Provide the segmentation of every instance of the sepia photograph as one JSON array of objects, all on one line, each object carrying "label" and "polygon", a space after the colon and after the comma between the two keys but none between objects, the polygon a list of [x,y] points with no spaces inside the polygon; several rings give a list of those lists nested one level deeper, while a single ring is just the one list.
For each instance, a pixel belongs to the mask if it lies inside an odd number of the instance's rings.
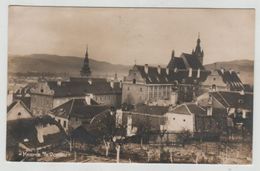
[{"label": "sepia photograph", "polygon": [[8,7],[8,57],[6,123],[6,161],[15,162],[57,162],[102,163],[141,163],[192,164],[222,164],[251,165],[253,160],[254,76],[255,42],[255,10],[248,8],[143,8],[126,7],[122,8],[105,7],[20,6],[12,5]]}]

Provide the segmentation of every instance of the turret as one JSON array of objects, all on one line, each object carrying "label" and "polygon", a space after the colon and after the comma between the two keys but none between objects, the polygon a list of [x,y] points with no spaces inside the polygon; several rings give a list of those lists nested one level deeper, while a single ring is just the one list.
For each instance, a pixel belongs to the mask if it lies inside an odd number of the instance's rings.
[{"label": "turret", "polygon": [[82,68],[80,72],[80,75],[83,76],[90,76],[91,75],[91,71],[89,65],[88,49],[88,48],[87,46],[86,51],[84,61]]},{"label": "turret", "polygon": [[195,50],[196,51],[192,50],[192,54],[196,56],[203,66],[203,61],[204,53],[200,45],[201,41],[200,38],[200,34],[198,34],[197,44]]}]

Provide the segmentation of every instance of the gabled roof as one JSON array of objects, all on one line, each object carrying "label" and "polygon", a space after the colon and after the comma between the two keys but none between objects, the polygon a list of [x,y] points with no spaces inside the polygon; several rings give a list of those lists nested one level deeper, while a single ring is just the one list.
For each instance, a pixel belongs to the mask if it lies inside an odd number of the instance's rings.
[{"label": "gabled roof", "polygon": [[219,92],[211,92],[211,95],[219,102],[225,107],[233,107],[238,108],[251,109],[252,111],[253,107],[253,93],[247,93],[242,94],[239,92],[221,91],[217,91]]},{"label": "gabled roof", "polygon": [[54,91],[54,97],[64,97],[81,96],[85,96],[86,93],[91,93],[96,95],[105,94],[119,94],[122,92],[122,88],[120,88],[120,83],[118,82],[114,82],[114,87],[112,88],[110,84],[110,82],[105,79],[85,78],[80,78],[78,79],[74,78],[69,81],[65,81],[61,82],[61,85],[58,85],[56,81],[49,81],[47,82],[50,89]]},{"label": "gabled roof", "polygon": [[167,66],[168,68],[175,69],[173,68],[182,69],[186,69],[186,67],[182,58],[178,57],[172,57]]},{"label": "gabled roof", "polygon": [[90,119],[94,117],[96,115],[105,111],[111,110],[109,106],[101,105],[97,104],[97,102],[93,100],[91,100],[91,104],[89,106],[86,102],[85,99],[73,99],[55,108],[50,111],[50,114],[61,117],[65,118],[76,117],[84,119]]},{"label": "gabled roof", "polygon": [[232,91],[233,90],[243,90],[244,88],[243,84],[236,72],[232,71],[218,70],[217,69],[218,74],[222,77],[224,83],[229,84]]},{"label": "gabled roof", "polygon": [[186,60],[188,64],[188,68],[197,69],[201,68],[199,69],[204,70],[204,68],[200,61],[199,60],[196,55],[194,55],[186,53],[182,53],[181,57],[186,59]]},{"label": "gabled roof", "polygon": [[206,114],[206,110],[203,108],[194,103],[184,103],[182,104],[177,106],[170,111],[170,113],[182,114],[189,115],[193,114],[198,115],[204,115]]},{"label": "gabled roof", "polygon": [[191,68],[195,70],[199,69],[200,68],[201,70],[205,70],[205,69],[199,60],[196,55],[194,55],[186,53],[182,53],[181,56],[182,57],[172,57],[167,66],[167,67],[171,69],[175,69],[175,68],[183,70]]},{"label": "gabled roof", "polygon": [[[49,116],[46,115],[41,117],[35,118],[25,119],[10,121],[7,122],[7,143],[12,140],[8,138],[10,138],[14,139],[17,143],[21,143],[30,148],[41,147],[48,145],[57,144],[63,142],[66,138],[66,134],[62,128],[59,123]],[[59,132],[57,133],[46,135],[44,137],[44,142],[40,143],[37,136],[37,131],[36,127],[40,125],[47,126],[56,126],[59,130]]]},{"label": "gabled roof", "polygon": [[30,114],[32,115],[31,111],[30,110],[23,102],[24,101],[18,100],[14,101],[7,107],[7,113],[14,107],[19,104]]},{"label": "gabled roof", "polygon": [[148,66],[148,73],[145,72],[145,66],[139,65],[135,65],[134,68],[136,68],[139,72],[140,73],[142,78],[145,80],[146,84],[175,84],[177,80],[177,83],[194,83],[194,82],[196,79],[198,83],[199,82],[206,80],[207,76],[208,76],[209,72],[205,71],[206,70],[200,71],[200,76],[198,79],[197,76],[198,70],[193,70],[192,73],[192,77],[189,77],[189,71],[187,70],[177,70],[169,69],[169,73],[166,72],[166,68],[161,68],[161,72],[159,74],[158,72],[158,68],[153,66]]},{"label": "gabled roof", "polygon": [[157,115],[163,115],[168,111],[169,107],[163,106],[151,106],[143,104],[139,104],[137,105],[132,109],[130,111],[138,113],[146,114]]}]

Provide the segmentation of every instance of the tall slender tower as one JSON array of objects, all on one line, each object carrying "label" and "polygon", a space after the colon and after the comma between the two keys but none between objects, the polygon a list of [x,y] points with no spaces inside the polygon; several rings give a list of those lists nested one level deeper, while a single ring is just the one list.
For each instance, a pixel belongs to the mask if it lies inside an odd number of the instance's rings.
[{"label": "tall slender tower", "polygon": [[89,65],[88,49],[88,48],[87,46],[86,51],[83,65],[81,69],[80,74],[82,76],[90,76],[91,75],[91,71]]},{"label": "tall slender tower", "polygon": [[201,40],[200,39],[200,33],[198,33],[197,45],[196,46],[195,50],[196,51],[192,50],[192,54],[196,56],[198,58],[202,65],[203,65],[203,61],[204,53],[200,45]]}]

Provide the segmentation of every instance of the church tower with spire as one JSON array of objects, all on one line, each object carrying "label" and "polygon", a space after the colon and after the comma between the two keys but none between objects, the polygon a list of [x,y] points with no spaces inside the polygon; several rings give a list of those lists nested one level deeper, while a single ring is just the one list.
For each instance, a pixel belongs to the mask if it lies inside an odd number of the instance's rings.
[{"label": "church tower with spire", "polygon": [[82,76],[90,76],[91,75],[91,71],[89,65],[88,49],[88,48],[87,46],[86,51],[83,65],[81,69],[80,74]]},{"label": "church tower with spire", "polygon": [[192,53],[192,55],[195,55],[203,66],[203,61],[204,53],[200,45],[201,40],[200,39],[200,33],[198,33],[197,46],[196,44],[195,52],[193,48]]}]

